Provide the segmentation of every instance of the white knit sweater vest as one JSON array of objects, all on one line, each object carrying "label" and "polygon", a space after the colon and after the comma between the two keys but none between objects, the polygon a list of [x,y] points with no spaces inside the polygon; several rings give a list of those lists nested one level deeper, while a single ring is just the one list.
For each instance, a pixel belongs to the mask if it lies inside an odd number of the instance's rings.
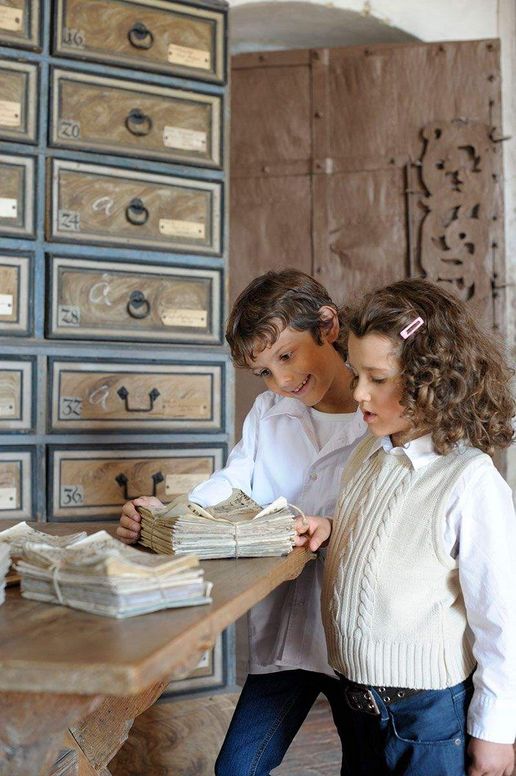
[{"label": "white knit sweater vest", "polygon": [[445,511],[451,488],[469,464],[484,454],[473,448],[451,453],[415,471],[407,457],[387,454],[382,448],[369,455],[378,440],[368,435],[355,449],[346,467],[326,562],[322,596],[322,609],[330,665],[350,680],[374,686],[392,686],[423,689],[443,689],[464,680],[473,670],[475,662],[467,635],[467,621],[456,563],[443,547]]}]

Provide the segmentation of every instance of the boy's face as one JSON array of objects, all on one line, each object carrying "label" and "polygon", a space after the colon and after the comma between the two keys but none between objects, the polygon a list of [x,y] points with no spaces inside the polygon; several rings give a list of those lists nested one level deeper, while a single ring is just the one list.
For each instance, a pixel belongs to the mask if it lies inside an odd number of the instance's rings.
[{"label": "boy's face", "polygon": [[309,330],[299,331],[286,327],[281,333],[275,343],[258,353],[250,365],[253,373],[263,379],[267,388],[280,395],[297,399],[307,406],[316,408],[326,412],[341,412],[352,411],[353,405],[349,384],[351,376],[341,357],[332,344],[336,337],[331,330],[322,334],[323,344],[319,346]]}]

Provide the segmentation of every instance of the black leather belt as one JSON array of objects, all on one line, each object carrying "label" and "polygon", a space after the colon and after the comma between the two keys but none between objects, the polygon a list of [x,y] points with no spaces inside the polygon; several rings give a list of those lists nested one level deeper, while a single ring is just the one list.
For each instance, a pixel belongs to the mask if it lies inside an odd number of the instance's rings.
[{"label": "black leather belt", "polygon": [[344,686],[344,692],[349,708],[376,716],[381,714],[377,701],[371,689],[376,691],[384,703],[388,704],[397,703],[422,692],[424,690],[397,687],[371,686],[355,683],[341,677],[341,680]]}]

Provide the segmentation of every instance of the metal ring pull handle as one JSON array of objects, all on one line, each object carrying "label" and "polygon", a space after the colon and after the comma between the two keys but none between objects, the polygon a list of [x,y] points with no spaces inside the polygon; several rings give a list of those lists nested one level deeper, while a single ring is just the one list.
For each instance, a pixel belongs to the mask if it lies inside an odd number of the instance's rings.
[{"label": "metal ring pull handle", "polygon": [[[119,473],[115,478],[116,483],[122,488],[123,492],[123,497],[125,501],[130,500],[138,497],[141,493],[131,496],[128,491],[128,477],[123,473]],[[152,479],[153,485],[152,490],[152,494],[145,494],[148,495],[156,496],[157,487],[159,483],[163,482],[164,480],[163,474],[160,471],[152,475]]]},{"label": "metal ring pull handle", "polygon": [[125,120],[125,125],[130,133],[136,136],[145,136],[149,134],[152,129],[153,123],[151,117],[147,115],[139,108],[132,108]]},{"label": "metal ring pull handle", "polygon": [[138,49],[142,49],[147,50],[151,48],[154,42],[154,37],[151,31],[147,28],[145,24],[141,22],[135,22],[128,33],[128,39],[132,46]]},{"label": "metal ring pull handle", "polygon": [[127,311],[132,318],[139,319],[144,319],[150,314],[150,303],[145,298],[144,294],[139,290],[135,290],[131,292],[127,306]]},{"label": "metal ring pull handle", "polygon": [[126,386],[121,386],[117,392],[118,396],[123,400],[125,404],[125,408],[127,412],[142,412],[144,413],[152,411],[154,407],[154,403],[160,395],[158,388],[154,388],[148,393],[149,401],[149,406],[144,408],[132,407],[129,406],[129,391],[124,387]]},{"label": "metal ring pull handle", "polygon": [[145,224],[149,217],[149,212],[140,198],[133,198],[126,209],[126,219],[132,224],[137,226]]}]

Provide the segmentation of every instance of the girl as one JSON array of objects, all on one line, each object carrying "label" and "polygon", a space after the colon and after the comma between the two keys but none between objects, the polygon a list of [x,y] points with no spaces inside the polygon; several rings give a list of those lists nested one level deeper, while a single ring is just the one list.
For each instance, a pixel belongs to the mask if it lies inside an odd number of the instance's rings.
[{"label": "girl", "polygon": [[334,525],[325,517],[300,520],[298,542],[316,550],[332,533],[324,574],[322,609],[330,663],[341,678],[345,747],[343,773],[353,776],[465,776],[511,776],[514,766],[513,743],[516,731],[516,525],[510,491],[489,457],[511,443],[513,407],[509,386],[511,373],[492,340],[483,334],[462,302],[438,285],[416,279],[401,281],[368,296],[350,313],[348,359],[354,378],[354,393],[370,432],[347,460]]}]

